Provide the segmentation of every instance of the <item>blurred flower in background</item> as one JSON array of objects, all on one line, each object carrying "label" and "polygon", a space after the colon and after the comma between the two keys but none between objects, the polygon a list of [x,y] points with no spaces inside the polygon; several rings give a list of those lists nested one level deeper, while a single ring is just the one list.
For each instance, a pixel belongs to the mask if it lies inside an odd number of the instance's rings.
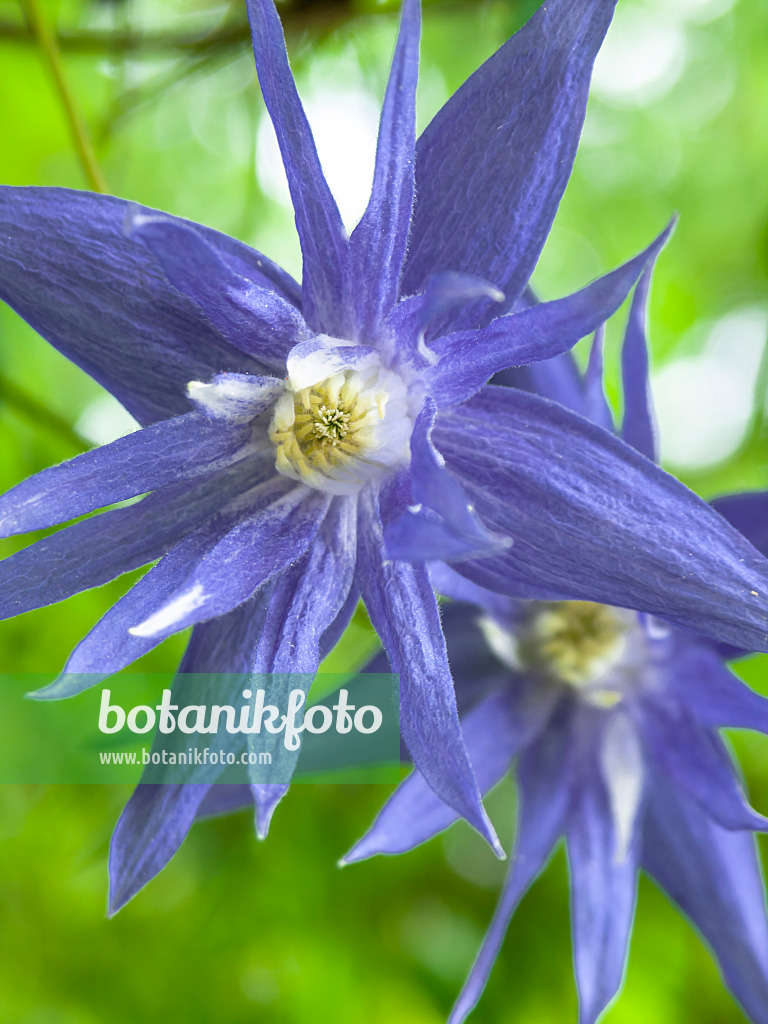
[{"label": "blurred flower in background", "polygon": [[[753,833],[768,831],[768,819],[752,811],[742,793],[737,768],[716,730],[734,726],[768,733],[768,702],[730,674],[723,660],[744,653],[627,609],[574,601],[516,601],[475,587],[451,571],[437,567],[436,585],[458,601],[444,609],[444,624],[468,750],[483,792],[496,785],[515,760],[519,802],[513,857],[495,915],[449,1021],[461,1024],[477,1004],[518,904],[564,836],[569,863],[574,963],[582,1024],[594,1024],[619,991],[625,974],[640,868],[657,881],[693,922],[715,953],[726,982],[754,1022],[768,1021],[768,922],[763,881]],[[380,853],[404,853],[447,827],[456,817],[415,770],[391,797],[370,830],[343,860],[347,864]],[[645,306],[651,271],[647,272],[632,301],[622,354],[624,393],[623,436],[650,458],[656,448],[648,393]],[[534,387],[599,423],[611,422],[602,389],[602,336],[599,332],[583,379],[568,356],[509,374],[509,384]],[[715,503],[762,550],[768,549],[768,491],[724,497]]]}]

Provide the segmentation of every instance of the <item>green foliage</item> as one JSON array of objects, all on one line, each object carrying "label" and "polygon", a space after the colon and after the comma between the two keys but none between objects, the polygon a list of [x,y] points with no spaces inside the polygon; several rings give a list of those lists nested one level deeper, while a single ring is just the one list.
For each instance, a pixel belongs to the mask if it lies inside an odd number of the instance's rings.
[{"label": "green foliage", "polygon": [[[365,829],[387,791],[385,787],[298,786],[278,810],[269,840],[257,843],[247,814],[199,825],[169,868],[112,922],[104,919],[108,838],[127,793],[118,787],[4,787],[0,820],[0,887],[5,912],[0,920],[0,1020],[32,1024],[134,1024],[138,1021],[317,1024],[440,1024],[456,994],[492,909],[502,869],[464,825],[409,856],[336,870],[335,861]],[[682,215],[678,231],[658,265],[651,314],[655,368],[663,374],[683,357],[690,369],[712,349],[712,325],[746,309],[753,328],[768,311],[768,132],[764,129],[768,92],[768,7],[744,0],[621,0],[615,29],[626,51],[599,73],[576,169],[535,282],[543,296],[560,295],[640,249],[676,209]],[[41,6],[49,25],[59,25],[64,73],[112,192],[233,233],[298,272],[298,252],[289,211],[272,196],[261,105],[240,4],[214,8],[172,0],[65,0]],[[118,412],[94,385],[3,307],[0,317],[0,486],[6,486],[121,429]],[[643,884],[625,996],[607,1017],[612,1024],[659,1021],[723,1024],[742,1020],[698,938],[650,884]],[[87,187],[50,69],[10,0],[0,0],[0,179],[6,183]],[[486,995],[472,1020],[488,1024],[574,1021],[564,858],[560,855],[518,912]],[[284,4],[299,88],[328,106],[344,92],[372,110],[383,91],[395,26],[392,2]],[[536,8],[533,0],[435,0],[426,6],[420,120],[423,125],[450,93]],[[3,672],[56,673],[71,648],[131,581],[123,580],[0,626]],[[768,486],[764,395],[750,389],[749,372],[741,396],[744,428],[724,456],[669,465],[703,495]],[[369,627],[359,616],[325,668],[340,673],[356,668],[376,646]],[[768,810],[765,742],[750,735],[735,738],[759,809]],[[142,670],[168,672],[177,663],[185,638],[173,638],[141,662]],[[505,841],[510,837],[515,794],[504,783],[489,801]],[[744,319],[724,322],[733,364],[743,359]],[[765,658],[739,666],[752,685],[768,693]],[[609,393],[619,409],[615,329],[609,333]],[[699,398],[716,422],[726,384]],[[682,392],[675,410],[681,421],[701,415]],[[629,46],[646,32],[648,51]],[[668,68],[648,77],[666,52]]]}]

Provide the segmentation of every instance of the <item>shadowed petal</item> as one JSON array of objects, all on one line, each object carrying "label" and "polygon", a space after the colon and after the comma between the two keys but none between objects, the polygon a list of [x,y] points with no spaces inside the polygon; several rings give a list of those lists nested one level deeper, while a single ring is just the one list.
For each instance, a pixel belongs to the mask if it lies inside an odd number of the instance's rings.
[{"label": "shadowed petal", "polygon": [[614,422],[612,412],[607,402],[604,387],[603,352],[605,330],[603,324],[595,332],[588,363],[583,380],[583,410],[570,406],[574,411],[579,412],[594,423],[610,431],[614,431]]},{"label": "shadowed petal", "polygon": [[735,676],[711,649],[698,644],[688,646],[676,656],[669,675],[668,685],[684,707],[705,727],[714,729],[731,727],[758,730],[768,734],[768,699],[757,693]]},{"label": "shadowed petal", "polygon": [[[155,256],[136,240],[124,234],[125,215],[136,206],[113,197],[63,189],[1,187],[0,192],[0,296],[43,337],[115,395],[142,424],[189,410],[186,388],[188,381],[205,379],[222,370],[263,373],[266,368],[232,346],[206,321],[198,308],[169,284]],[[199,226],[197,230],[228,264],[260,285],[290,293],[295,288],[290,278],[264,257],[229,237]]]},{"label": "shadowed petal", "polygon": [[625,441],[653,461],[657,460],[656,442],[649,383],[648,343],[646,333],[648,297],[655,261],[655,257],[641,275],[632,300],[622,350],[622,375],[624,398],[624,415],[622,427],[622,435]]},{"label": "shadowed petal", "polygon": [[646,611],[751,650],[768,650],[768,562],[704,502],[620,440],[560,406],[520,391],[489,386],[462,407],[440,414],[432,437],[488,528],[512,537],[515,545],[505,555],[456,563],[458,571],[484,586],[508,593],[511,584],[522,584],[573,599],[583,599]]},{"label": "shadowed petal", "polygon": [[388,331],[392,338],[393,356],[405,357],[408,362],[421,366],[434,364],[437,358],[425,343],[425,336],[430,325],[435,319],[472,299],[487,297],[498,303],[504,301],[504,294],[492,284],[480,278],[454,272],[445,272],[430,277],[422,294],[403,299],[392,312],[387,321]]},{"label": "shadowed petal", "polygon": [[[429,565],[430,578],[436,592],[458,602],[465,602],[486,613],[501,622],[512,622],[517,606],[516,600],[512,597],[487,590],[479,586],[457,572],[449,565],[439,562],[435,562]],[[450,605],[442,611],[444,616],[450,613]],[[484,644],[480,647],[488,646]]]},{"label": "shadowed petal", "polygon": [[255,653],[254,672],[316,673],[319,665],[321,638],[345,606],[353,582],[356,554],[356,530],[357,512],[355,498],[335,498],[307,554],[283,573],[276,583],[262,633]]},{"label": "shadowed petal", "polygon": [[755,1024],[768,1024],[768,926],[765,908],[765,891],[754,838],[749,832],[730,831],[720,827],[695,804],[664,779],[657,779],[647,803],[642,858],[643,866],[671,896],[700,932],[717,958],[727,984]]},{"label": "shadowed petal", "polygon": [[[506,294],[510,309],[524,288],[537,261],[570,173],[582,126],[592,65],[614,11],[615,0],[548,0],[530,21],[474,74],[440,110],[417,143],[416,172],[417,200],[402,290],[405,295],[421,291],[431,273],[452,270],[483,277],[497,285]],[[455,328],[475,327],[494,312],[486,302],[473,306],[452,319]]]},{"label": "shadowed petal", "polygon": [[768,491],[729,495],[716,499],[710,504],[755,546],[762,553],[768,555]]},{"label": "shadowed petal", "polygon": [[130,217],[127,228],[132,236],[143,241],[156,256],[170,283],[198,306],[206,317],[228,342],[243,352],[282,374],[287,355],[293,345],[308,338],[309,331],[298,309],[276,290],[259,286],[234,271],[200,233],[185,224],[166,216],[148,215],[138,212]]},{"label": "shadowed petal", "polygon": [[484,810],[462,738],[436,602],[426,568],[387,560],[377,499],[370,489],[360,494],[360,508],[367,524],[359,533],[357,584],[372,621],[388,653],[394,673],[400,673],[401,711],[401,732],[415,764],[438,795],[466,818],[491,844],[495,851],[500,851],[498,840]]},{"label": "shadowed petal", "polygon": [[338,209],[324,177],[310,128],[303,110],[289,66],[281,24],[273,0],[247,0],[255,60],[263,97],[276,132],[291,194],[303,259],[302,309],[311,329],[340,337],[349,337],[349,310],[346,300],[345,276],[347,263],[348,241]]},{"label": "shadowed petal", "polygon": [[503,550],[511,544],[507,538],[495,536],[483,526],[459,484],[445,468],[445,461],[430,441],[436,414],[436,405],[428,398],[415,423],[410,441],[412,494],[415,503],[385,528],[385,541],[389,557],[410,560],[434,560],[482,554],[495,550]]},{"label": "shadowed petal", "polygon": [[565,829],[574,772],[567,709],[562,706],[550,725],[521,756],[518,770],[519,800],[515,847],[504,889],[479,953],[449,1018],[448,1024],[462,1024],[480,998],[502,944],[511,918],[520,900],[540,872],[559,837]]},{"label": "shadowed petal", "polygon": [[648,760],[677,787],[701,806],[702,812],[713,818],[724,828],[740,830],[768,831],[768,819],[754,811],[746,801],[732,760],[719,736],[696,723],[685,710],[672,708],[668,703],[653,702],[652,706],[648,700],[644,715],[644,739],[649,755]]},{"label": "shadowed petal", "polygon": [[[505,775],[518,751],[530,742],[541,729],[551,708],[547,701],[534,701],[528,687],[520,686],[512,690],[492,694],[462,719],[462,731],[480,792],[485,794]],[[440,799],[417,769],[394,791],[369,831],[342,860],[345,865],[378,854],[396,854],[405,852],[428,840],[460,818],[459,813]]]},{"label": "shadowed petal", "polygon": [[464,401],[475,392],[495,373],[506,368],[555,357],[570,349],[579,340],[594,331],[613,315],[624,300],[648,261],[663,247],[672,229],[671,224],[648,248],[620,267],[566,298],[537,304],[521,311],[499,317],[483,329],[457,332],[438,339],[431,347],[439,362],[424,372],[427,388],[440,407]]},{"label": "shadowed petal", "polygon": [[196,812],[196,820],[222,815],[243,809],[247,807],[253,807],[254,801],[250,786],[246,784],[222,784],[210,785],[206,795],[200,804]]},{"label": "shadowed petal", "polygon": [[405,255],[413,203],[414,179],[415,107],[420,29],[420,0],[404,0],[399,34],[384,100],[379,130],[372,192],[366,211],[351,236],[349,249],[350,277],[357,306],[358,337],[372,340],[380,331],[383,320],[397,302],[401,270]]}]

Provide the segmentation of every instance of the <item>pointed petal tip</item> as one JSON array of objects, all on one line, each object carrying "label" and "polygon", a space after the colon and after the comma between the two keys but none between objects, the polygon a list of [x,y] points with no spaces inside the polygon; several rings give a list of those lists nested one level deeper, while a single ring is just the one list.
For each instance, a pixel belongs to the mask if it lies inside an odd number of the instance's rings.
[{"label": "pointed petal tip", "polygon": [[106,918],[110,920],[114,918],[133,897],[137,894],[129,891],[127,892],[114,889],[110,880],[107,904]]},{"label": "pointed petal tip", "polygon": [[59,677],[51,683],[37,690],[29,691],[24,694],[24,698],[39,701],[47,701],[51,700],[62,699],[66,694],[59,695],[57,691],[61,688],[60,683],[61,681]]},{"label": "pointed petal tip", "polygon": [[369,836],[365,835],[347,851],[337,862],[337,867],[342,868],[357,863],[370,858],[383,851],[376,848],[368,840]]},{"label": "pointed petal tip", "polygon": [[482,804],[480,820],[476,822],[471,822],[483,838],[487,841],[493,852],[499,861],[505,861],[507,856],[496,833],[495,829]]},{"label": "pointed petal tip", "polygon": [[279,803],[285,794],[285,790],[278,795],[278,796],[255,801],[254,824],[256,837],[260,842],[267,838],[274,813]]}]

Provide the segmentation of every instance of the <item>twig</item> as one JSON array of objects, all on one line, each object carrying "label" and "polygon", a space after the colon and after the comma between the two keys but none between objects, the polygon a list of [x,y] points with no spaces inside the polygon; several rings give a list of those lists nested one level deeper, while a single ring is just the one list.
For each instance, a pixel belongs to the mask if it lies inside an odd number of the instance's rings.
[{"label": "twig", "polygon": [[89,445],[64,418],[60,416],[4,376],[0,375],[0,402],[4,402],[38,426],[45,428],[70,444],[79,452],[87,450]]},{"label": "twig", "polygon": [[39,0],[21,0],[21,4],[31,30],[47,62],[66,117],[68,122],[77,154],[86,179],[93,190],[103,193],[108,191],[105,180],[95,156],[85,124],[80,114],[66,80],[56,38],[46,23],[39,6]]},{"label": "twig", "polygon": [[[170,52],[199,54],[212,49],[224,49],[250,42],[250,29],[247,21],[238,20],[212,30],[198,33],[116,31],[107,29],[59,30],[54,39],[62,51],[103,55],[107,53],[130,53],[133,57],[150,56]],[[328,28],[350,17],[355,12],[348,0],[337,0],[333,3],[281,8],[281,16],[286,27],[315,28]],[[2,19],[0,23],[0,39],[25,44],[34,44],[36,35],[27,26]],[[383,8],[387,13],[391,13],[391,8]]]}]

